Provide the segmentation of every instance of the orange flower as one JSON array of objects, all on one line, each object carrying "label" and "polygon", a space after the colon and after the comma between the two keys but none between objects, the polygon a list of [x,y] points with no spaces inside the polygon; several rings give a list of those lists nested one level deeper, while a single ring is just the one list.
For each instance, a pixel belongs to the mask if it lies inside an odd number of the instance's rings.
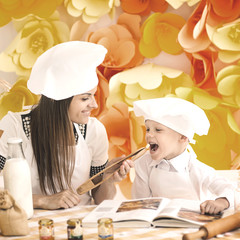
[{"label": "orange flower", "polygon": [[148,58],[152,58],[158,56],[162,49],[167,53],[175,55],[179,54],[183,52],[182,48],[178,42],[177,38],[179,31],[185,23],[185,19],[178,15],[170,13],[154,13],[145,21],[141,28],[142,33],[142,37],[139,45],[140,51],[142,55]]},{"label": "orange flower", "polygon": [[103,75],[108,79],[117,72],[140,65],[143,61],[143,57],[140,53],[138,49],[138,41],[140,37],[140,22],[141,18],[137,15],[132,15],[124,13],[119,16],[118,23],[106,28],[102,28],[96,31],[89,34],[86,41],[100,44],[104,46],[109,50],[102,65],[103,69]]},{"label": "orange flower", "polygon": [[208,8],[206,6],[206,0],[202,0],[191,16],[189,18],[186,23],[180,31],[178,36],[178,40],[181,45],[184,49],[185,51],[190,52],[195,52],[202,51],[208,48],[211,42],[210,41],[207,34],[205,26],[207,16],[208,12]]},{"label": "orange flower", "polygon": [[107,80],[101,73],[97,68],[97,73],[99,80],[98,88],[96,94],[96,101],[98,105],[98,108],[93,110],[92,112],[92,116],[97,117],[99,117],[107,111],[106,106],[106,100],[109,94],[109,90],[108,85],[109,85]]},{"label": "orange flower", "polygon": [[233,0],[229,1],[223,0],[208,0],[209,8],[210,10],[207,19],[207,23],[211,25],[211,26],[215,26],[220,24],[230,22],[236,19],[240,16],[240,0]]},{"label": "orange flower", "polygon": [[12,18],[20,18],[24,17],[29,14],[33,14],[43,18],[49,17],[56,9],[57,6],[61,4],[62,0],[50,0],[52,1],[47,0],[43,0],[39,1],[39,0],[26,1],[22,0],[14,0],[16,1],[4,0],[6,1],[1,1],[0,6],[0,27],[10,22]]},{"label": "orange flower", "polygon": [[192,60],[191,58],[192,66],[192,78],[196,84],[196,86],[206,90],[207,91],[213,95],[216,96],[220,97],[220,96],[217,91],[217,87],[215,79],[214,62],[216,58],[216,54],[206,50],[201,52],[195,53],[192,54]]},{"label": "orange flower", "polygon": [[165,12],[168,6],[168,3],[164,0],[144,0],[146,1],[138,0],[121,0],[121,6],[124,12],[132,14],[140,14],[138,15],[144,16],[149,15],[151,11],[158,12]]},{"label": "orange flower", "polygon": [[108,112],[104,115],[102,115],[99,119],[105,126],[108,135],[109,143],[109,159],[110,159],[124,155],[122,154],[128,155],[131,151],[129,132],[129,121],[128,106],[124,103],[120,102],[115,104],[108,110]]}]

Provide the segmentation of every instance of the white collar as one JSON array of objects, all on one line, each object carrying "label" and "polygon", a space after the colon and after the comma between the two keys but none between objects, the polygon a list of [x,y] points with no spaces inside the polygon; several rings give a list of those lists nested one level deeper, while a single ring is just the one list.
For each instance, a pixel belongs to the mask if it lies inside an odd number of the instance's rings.
[{"label": "white collar", "polygon": [[183,152],[183,153],[174,158],[170,160],[163,159],[159,160],[152,160],[151,164],[150,162],[150,167],[156,167],[160,166],[161,169],[161,165],[171,165],[171,167],[173,167],[175,171],[180,172],[185,172],[188,167],[189,163],[190,155],[187,149]]}]

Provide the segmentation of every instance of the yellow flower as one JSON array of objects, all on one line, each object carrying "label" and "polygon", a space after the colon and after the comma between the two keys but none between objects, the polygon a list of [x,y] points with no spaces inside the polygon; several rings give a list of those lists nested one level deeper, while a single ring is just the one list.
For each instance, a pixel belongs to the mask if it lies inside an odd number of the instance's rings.
[{"label": "yellow flower", "polygon": [[210,122],[210,127],[208,135],[202,136],[195,135],[196,144],[191,146],[197,155],[199,160],[217,169],[230,169],[232,164],[232,153],[239,155],[240,154],[240,150],[239,146],[240,142],[240,128],[237,123],[233,115],[236,110],[230,106],[226,105],[222,99],[212,96],[205,91],[201,89],[195,88],[190,88],[178,87],[175,92],[176,96],[192,102],[204,110]]},{"label": "yellow flower", "polygon": [[181,7],[184,3],[187,3],[189,7],[190,6],[191,7],[192,6],[199,2],[201,0],[164,0],[175,9],[177,9]]},{"label": "yellow flower", "polygon": [[175,55],[180,54],[184,51],[178,41],[178,34],[180,30],[186,22],[183,17],[176,14],[170,13],[155,13],[151,15],[147,19],[143,24],[141,28],[142,32],[142,37],[140,41],[139,48],[142,55],[148,58],[152,58],[157,56],[162,50],[167,53]]},{"label": "yellow flower", "polygon": [[27,1],[25,0],[13,0],[15,1],[9,0],[2,0],[0,4],[0,27],[3,26],[8,23],[13,19],[11,18],[21,18],[29,14],[35,14],[39,16],[40,17],[47,17],[51,15],[56,9],[57,6],[61,4],[62,0],[50,0],[52,1],[46,0],[40,0],[42,1],[36,0]]},{"label": "yellow flower", "polygon": [[24,110],[24,106],[28,106],[33,105],[37,103],[39,99],[39,97],[31,92],[27,87],[27,79],[22,77],[20,77],[10,89],[10,90],[5,92],[1,95],[0,102],[0,119],[6,115],[8,111],[17,112],[23,111]]},{"label": "yellow flower", "polygon": [[131,151],[133,152],[142,147],[145,147],[147,143],[145,137],[146,129],[143,117],[136,117],[136,116],[133,111],[131,111],[129,112],[130,128],[130,135],[131,147]]},{"label": "yellow flower", "polygon": [[209,37],[213,44],[217,46],[219,49],[219,55],[218,55],[220,60],[226,63],[230,63],[236,61],[240,59],[240,18],[235,21],[226,24],[221,26],[213,27],[207,24],[206,27],[207,33]]},{"label": "yellow flower", "polygon": [[173,93],[175,89],[180,86],[184,86],[189,87],[193,86],[193,83],[189,75],[188,75],[182,71],[164,67],[149,63],[150,64],[141,65],[131,69],[126,70],[122,72],[116,74],[110,79],[109,86],[109,96],[107,100],[107,108],[117,102],[125,102],[127,105],[132,106],[133,101],[144,99],[162,97],[169,93]]},{"label": "yellow flower", "polygon": [[240,107],[240,93],[239,89],[240,85],[240,65],[230,65],[220,70],[217,75],[216,80],[218,92],[223,96],[223,98],[227,103]]},{"label": "yellow flower", "polygon": [[16,37],[6,50],[0,54],[0,70],[8,72],[15,72],[21,76],[29,76],[32,67],[39,55],[40,55],[48,49],[55,45],[59,43],[64,42],[69,40],[69,29],[67,25],[59,20],[59,15],[56,11],[51,17],[43,19],[36,16],[30,15],[20,20],[15,20],[14,23],[18,33]]},{"label": "yellow flower", "polygon": [[120,5],[120,0],[100,0],[102,1],[96,0],[64,0],[64,4],[68,12],[71,16],[77,17],[82,16],[83,21],[89,24],[97,22],[101,17],[107,14],[109,14],[111,18],[113,18],[115,14],[115,7],[121,6]]}]

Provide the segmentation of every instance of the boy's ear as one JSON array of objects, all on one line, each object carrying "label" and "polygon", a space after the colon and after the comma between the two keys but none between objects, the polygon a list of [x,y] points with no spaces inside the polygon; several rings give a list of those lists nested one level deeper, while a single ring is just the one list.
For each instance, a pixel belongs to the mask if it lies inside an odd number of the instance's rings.
[{"label": "boy's ear", "polygon": [[181,134],[180,140],[184,142],[188,142],[188,138],[186,136],[182,135]]}]

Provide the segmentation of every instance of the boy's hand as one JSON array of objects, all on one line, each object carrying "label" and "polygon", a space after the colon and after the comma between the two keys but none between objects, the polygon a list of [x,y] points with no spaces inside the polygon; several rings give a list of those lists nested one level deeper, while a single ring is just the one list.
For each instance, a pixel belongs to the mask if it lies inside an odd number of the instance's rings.
[{"label": "boy's hand", "polygon": [[208,200],[200,204],[200,208],[201,214],[209,214],[213,215],[217,214],[221,212],[229,207],[229,203],[227,199],[225,198],[219,198],[215,200]]}]

